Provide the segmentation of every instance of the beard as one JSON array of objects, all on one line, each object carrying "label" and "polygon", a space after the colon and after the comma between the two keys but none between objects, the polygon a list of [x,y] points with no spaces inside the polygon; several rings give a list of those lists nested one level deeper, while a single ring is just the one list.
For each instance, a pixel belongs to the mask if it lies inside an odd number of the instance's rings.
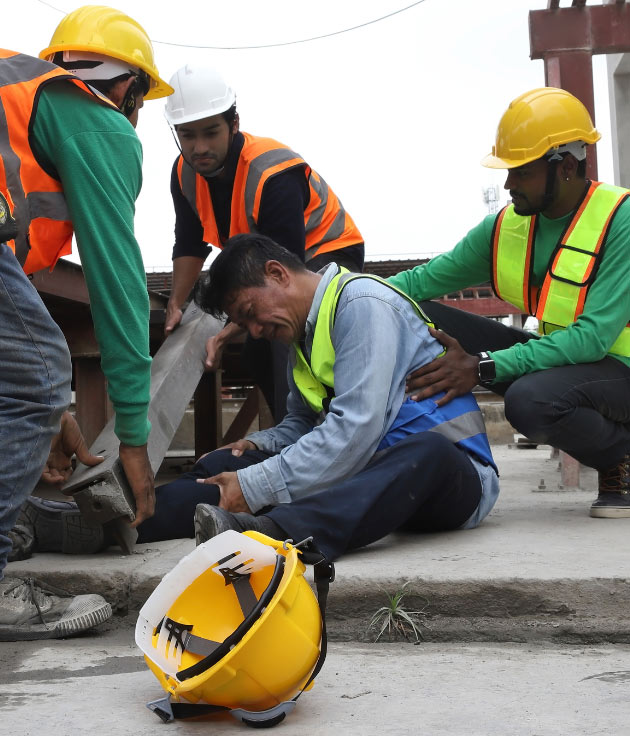
[{"label": "beard", "polygon": [[538,203],[532,203],[526,196],[514,191],[510,191],[510,194],[515,213],[521,216],[533,216],[545,211],[551,203],[553,196],[549,195],[544,195]]}]

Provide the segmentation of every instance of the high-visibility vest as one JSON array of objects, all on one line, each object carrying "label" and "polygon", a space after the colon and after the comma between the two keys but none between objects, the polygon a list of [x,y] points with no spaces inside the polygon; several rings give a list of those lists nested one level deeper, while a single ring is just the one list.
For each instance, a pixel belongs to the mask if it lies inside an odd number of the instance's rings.
[{"label": "high-visibility vest", "polygon": [[[334,375],[335,353],[332,336],[337,306],[341,292],[349,282],[358,278],[368,278],[376,280],[399,294],[413,306],[418,316],[429,326],[433,326],[418,304],[394,286],[375,276],[367,274],[351,274],[344,268],[340,268],[338,273],[331,281],[324,293],[316,321],[311,354],[309,363],[298,343],[294,343],[295,361],[292,372],[295,383],[305,402],[317,413],[327,411],[329,402],[334,396]],[[443,406],[437,406],[435,400],[445,393],[441,392],[434,397],[415,402],[408,400],[404,402],[397,416],[380,445],[379,449],[389,446],[408,435],[428,431],[442,434],[455,444],[473,453],[484,462],[491,465],[496,469],[487,437],[483,417],[475,399],[470,392],[453,399]]]},{"label": "high-visibility vest", "polygon": [[63,79],[74,84],[93,99],[119,110],[115,105],[73,75],[49,62],[16,52],[0,49],[0,165],[0,191],[7,201],[18,228],[16,238],[7,243],[12,249],[27,274],[48,267],[52,269],[59,258],[71,252],[73,229],[60,181],[52,176],[40,166],[31,148],[30,138],[38,97],[44,85]]},{"label": "high-visibility vest", "polygon": [[[245,141],[238,160],[232,194],[229,236],[258,231],[257,225],[264,186],[272,176],[296,167],[303,167],[309,185],[310,195],[309,202],[304,212],[305,234],[305,261],[310,260],[317,255],[362,243],[363,239],[352,219],[328,185],[301,157],[286,146],[272,139],[253,136],[243,132]],[[200,175],[180,155],[177,166],[180,189],[202,224],[204,241],[221,248],[223,243],[219,234],[207,181]]]},{"label": "high-visibility vest", "polygon": [[[629,190],[599,182],[591,182],[586,195],[554,250],[542,287],[538,288],[531,283],[537,223],[536,215],[522,216],[515,213],[513,205],[506,206],[496,218],[492,240],[492,284],[497,296],[539,319],[539,333],[544,334],[564,328],[576,321],[583,311],[588,290],[595,280],[612,219],[623,201],[629,196]],[[608,352],[620,356],[630,357],[630,322],[622,331]]]}]

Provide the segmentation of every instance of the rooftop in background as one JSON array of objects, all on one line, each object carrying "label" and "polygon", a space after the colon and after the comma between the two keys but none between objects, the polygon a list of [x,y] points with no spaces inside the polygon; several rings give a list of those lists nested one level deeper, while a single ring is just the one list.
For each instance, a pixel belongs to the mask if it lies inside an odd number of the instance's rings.
[{"label": "rooftop in background", "polygon": [[[394,260],[382,260],[366,261],[364,269],[366,273],[374,274],[384,278],[391,276],[401,271],[413,268],[418,265],[425,263],[431,259],[425,258]],[[172,271],[155,271],[146,273],[148,290],[160,293],[166,296],[170,294],[172,282]]]},{"label": "rooftop in background", "polygon": [[[495,318],[522,314],[517,308],[501,300],[495,296],[490,284],[487,283],[445,295],[440,301],[445,304],[473,313]],[[410,259],[374,260],[365,262],[364,272],[386,278],[398,273],[428,262],[429,257]],[[172,271],[156,271],[147,273],[147,282],[149,290],[168,297],[170,293],[172,281]]]}]

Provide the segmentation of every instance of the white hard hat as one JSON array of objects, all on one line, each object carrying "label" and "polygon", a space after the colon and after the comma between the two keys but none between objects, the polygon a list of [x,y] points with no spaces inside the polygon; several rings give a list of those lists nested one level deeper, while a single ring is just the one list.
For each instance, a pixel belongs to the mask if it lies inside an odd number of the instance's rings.
[{"label": "white hard hat", "polygon": [[[132,74],[137,76],[141,73],[139,68],[121,60],[101,54],[71,50],[60,51],[61,56],[56,63],[84,81],[96,81],[113,79],[124,74]],[[53,62],[54,54],[48,59]]]},{"label": "white hard hat", "polygon": [[236,98],[234,91],[227,84],[220,73],[215,68],[188,64],[176,72],[170,80],[170,84],[174,89],[174,93],[166,99],[165,116],[171,126],[194,121],[217,115],[228,110],[235,104]]}]

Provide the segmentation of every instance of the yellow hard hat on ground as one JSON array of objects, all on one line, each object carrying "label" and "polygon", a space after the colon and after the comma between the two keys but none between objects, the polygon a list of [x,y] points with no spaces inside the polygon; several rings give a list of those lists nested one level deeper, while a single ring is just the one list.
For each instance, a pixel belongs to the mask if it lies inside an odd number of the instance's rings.
[{"label": "yellow hard hat on ground", "polygon": [[319,556],[327,572],[316,574],[320,603],[304,578],[305,567],[300,558],[302,550],[288,542],[279,542],[259,533],[227,531],[200,545],[167,574],[141,609],[136,628],[136,642],[144,654],[148,665],[169,696],[147,705],[165,721],[228,710],[241,721],[258,727],[272,726],[284,719],[303,690],[309,689],[324,660],[326,636],[322,608],[333,568]]},{"label": "yellow hard hat on ground", "polygon": [[565,90],[552,87],[531,90],[513,100],[502,117],[497,128],[496,141],[491,153],[482,160],[481,164],[489,168],[508,169],[518,167],[540,158],[549,153],[575,152],[569,145],[565,149],[561,147],[577,142],[584,144],[593,144],[602,137],[594,127],[590,115],[581,101]]},{"label": "yellow hard hat on ground", "polygon": [[40,52],[39,58],[50,60],[58,52],[85,52],[89,55],[104,56],[122,61],[146,73],[149,78],[149,92],[144,96],[147,100],[160,98],[172,94],[173,90],[159,75],[154,59],[153,47],[147,34],[140,24],[122,12],[106,6],[94,5],[85,5],[71,12],[59,23],[53,35],[49,46]]}]

